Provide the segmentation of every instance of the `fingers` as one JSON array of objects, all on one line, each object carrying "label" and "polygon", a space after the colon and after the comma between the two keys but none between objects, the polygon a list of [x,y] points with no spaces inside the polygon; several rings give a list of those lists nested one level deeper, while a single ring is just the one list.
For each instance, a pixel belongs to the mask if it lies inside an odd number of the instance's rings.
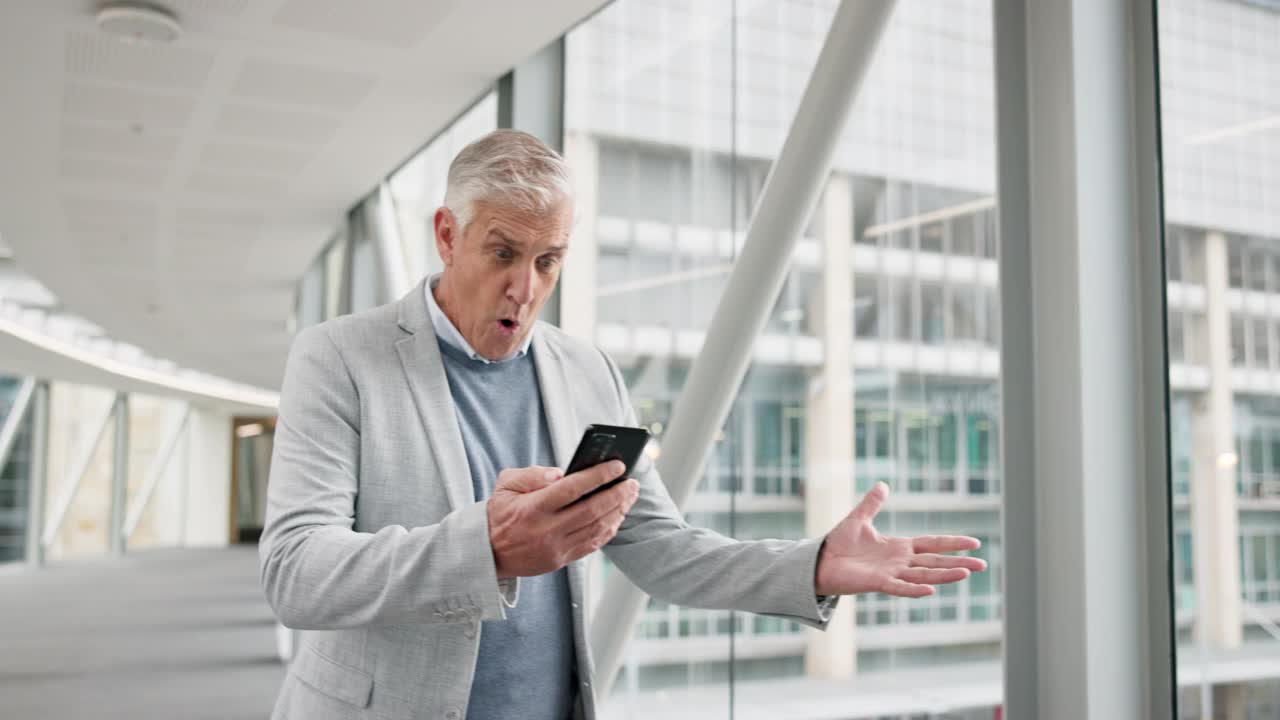
[{"label": "fingers", "polygon": [[972,572],[981,572],[986,570],[987,566],[986,562],[980,558],[967,556],[942,555],[926,553],[914,556],[910,563],[911,567],[932,568],[964,568]]},{"label": "fingers", "polygon": [[565,529],[575,531],[591,524],[619,509],[625,515],[638,497],[639,485],[633,478],[616,486],[589,498],[580,503],[562,511],[563,519],[559,521]]},{"label": "fingers", "polygon": [[933,568],[921,568],[907,568],[899,574],[898,579],[915,584],[936,585],[953,583],[963,581],[969,577],[970,571],[964,568],[937,569]]},{"label": "fingers", "polygon": [[611,538],[616,532],[625,518],[627,509],[624,505],[619,505],[604,515],[568,533],[564,538],[574,547],[587,544],[599,536],[606,535]]},{"label": "fingers", "polygon": [[934,590],[932,586],[912,583],[897,579],[892,579],[887,582],[881,592],[898,597],[917,598],[926,597],[934,594]]},{"label": "fingers", "polygon": [[539,501],[542,509],[554,512],[568,505],[583,495],[621,476],[626,470],[626,466],[620,461],[612,460],[566,476],[543,493],[544,497]]},{"label": "fingers", "polygon": [[976,538],[965,536],[937,535],[927,535],[913,538],[913,552],[918,553],[935,553],[971,550],[975,550],[981,547],[981,542]]},{"label": "fingers", "polygon": [[565,539],[570,542],[571,548],[567,562],[571,562],[588,555],[604,546],[615,537],[626,516],[626,508],[630,506],[629,502],[625,507],[621,506],[603,517],[571,533]]},{"label": "fingers", "polygon": [[869,522],[878,514],[889,493],[889,486],[883,482],[877,482],[850,514],[855,519]]},{"label": "fingers", "polygon": [[538,491],[556,482],[563,474],[559,468],[538,466],[523,467],[504,470],[500,473],[495,487],[495,491],[499,488],[516,492],[525,493]]}]

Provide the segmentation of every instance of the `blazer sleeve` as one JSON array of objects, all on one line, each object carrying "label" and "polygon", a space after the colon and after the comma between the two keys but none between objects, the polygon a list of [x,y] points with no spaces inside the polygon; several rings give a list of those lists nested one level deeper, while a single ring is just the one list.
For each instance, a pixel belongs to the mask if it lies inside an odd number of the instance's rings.
[{"label": "blazer sleeve", "polygon": [[409,529],[396,524],[371,533],[353,530],[359,482],[360,408],[357,387],[326,327],[318,324],[299,333],[291,348],[281,395],[269,479],[265,528],[259,545],[261,578],[266,597],[279,619],[290,628],[327,630],[407,622],[460,622],[506,619],[489,538],[486,504],[482,501],[456,510],[437,524]]},{"label": "blazer sleeve", "polygon": [[[816,562],[823,539],[795,541],[774,540],[738,541],[710,530],[687,525],[656,470],[652,468],[638,476],[642,492],[613,539],[604,549],[605,554],[628,578],[647,593],[659,599],[690,607],[739,610],[782,617],[823,630],[829,621],[834,600],[821,600],[815,593]],[[619,369],[602,351],[613,377],[624,425],[638,423]]]}]

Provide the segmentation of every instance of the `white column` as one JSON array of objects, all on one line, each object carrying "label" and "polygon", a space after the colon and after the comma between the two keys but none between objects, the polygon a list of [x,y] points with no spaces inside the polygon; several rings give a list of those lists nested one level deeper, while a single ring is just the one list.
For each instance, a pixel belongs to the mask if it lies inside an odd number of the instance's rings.
[{"label": "white column", "polygon": [[186,477],[179,479],[186,484],[185,546],[227,546],[231,539],[232,417],[225,412],[204,408],[193,408],[187,433],[189,448],[187,455]]},{"label": "white column", "polygon": [[560,313],[560,328],[569,334],[589,341],[593,339],[596,323],[597,256],[596,223],[598,212],[598,146],[595,139],[583,133],[570,133],[565,138],[565,157],[573,172],[576,223],[559,285]]},{"label": "white column", "polygon": [[[821,283],[810,300],[809,331],[823,340],[823,364],[811,378],[807,399],[805,430],[805,502],[806,536],[819,538],[837,524],[853,506],[853,420],[854,390],[851,353],[853,320],[852,315],[853,286],[850,260],[853,229],[851,185],[846,175],[833,174],[825,188],[823,206],[823,267]],[[842,597],[825,632],[806,628],[806,675],[817,678],[847,678],[854,674],[856,667],[854,596]]]},{"label": "white column", "polygon": [[1205,339],[1203,349],[1209,370],[1210,380],[1208,391],[1198,396],[1193,406],[1194,462],[1191,484],[1191,504],[1194,574],[1197,591],[1197,639],[1213,650],[1236,648],[1242,643],[1240,564],[1238,541],[1237,457],[1235,443],[1229,312],[1226,302],[1227,278],[1227,253],[1225,237],[1220,233],[1210,232],[1201,246],[1206,292],[1206,311],[1197,336]]}]

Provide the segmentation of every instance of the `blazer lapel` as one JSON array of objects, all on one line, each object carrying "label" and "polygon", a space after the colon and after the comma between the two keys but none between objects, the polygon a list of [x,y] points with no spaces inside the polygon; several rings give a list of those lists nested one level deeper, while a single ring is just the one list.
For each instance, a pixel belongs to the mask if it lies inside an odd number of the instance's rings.
[{"label": "blazer lapel", "polygon": [[453,510],[457,510],[476,501],[470,470],[456,413],[436,337],[426,306],[424,280],[399,301],[399,326],[409,334],[395,343],[408,386],[424,426]]},{"label": "blazer lapel", "polygon": [[[546,341],[544,335],[536,327],[532,345],[542,405],[558,466],[566,470],[583,429],[574,411],[570,384],[562,356]],[[574,610],[575,639],[581,659],[588,657],[583,612],[586,593],[586,578],[585,559],[580,559],[567,565],[568,582]]]},{"label": "blazer lapel", "polygon": [[552,446],[558,466],[565,469],[571,459],[579,437],[584,428],[579,423],[573,408],[571,389],[566,375],[562,357],[545,339],[535,326],[532,346],[542,405],[552,442]]}]

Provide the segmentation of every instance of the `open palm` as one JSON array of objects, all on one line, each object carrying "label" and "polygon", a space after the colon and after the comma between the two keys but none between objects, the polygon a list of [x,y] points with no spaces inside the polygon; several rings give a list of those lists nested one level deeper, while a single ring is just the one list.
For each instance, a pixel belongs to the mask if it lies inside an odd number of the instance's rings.
[{"label": "open palm", "polygon": [[878,482],[850,514],[827,535],[819,557],[815,581],[816,592],[821,595],[844,595],[872,592],[915,598],[933,595],[935,585],[957,582],[967,579],[971,572],[985,571],[986,563],[981,558],[941,554],[950,552],[978,549],[981,544],[978,539],[966,536],[938,535],[911,537],[884,536],[875,529],[873,522],[889,494],[888,485]]}]

